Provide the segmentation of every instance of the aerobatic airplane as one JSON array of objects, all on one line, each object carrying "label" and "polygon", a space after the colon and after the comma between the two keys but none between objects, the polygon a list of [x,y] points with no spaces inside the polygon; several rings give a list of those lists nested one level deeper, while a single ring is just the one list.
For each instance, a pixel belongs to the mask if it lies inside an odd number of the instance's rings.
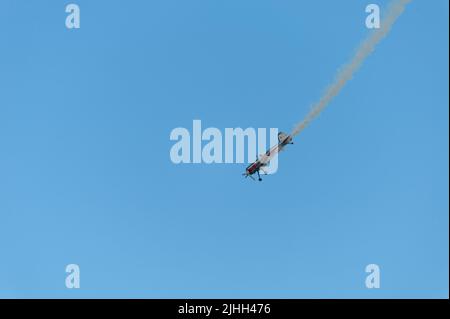
[{"label": "aerobatic airplane", "polygon": [[278,153],[282,151],[287,144],[293,144],[292,137],[291,135],[288,135],[282,132],[278,132],[278,144],[274,146],[270,149],[258,159],[247,167],[245,173],[242,174],[247,178],[248,177],[254,179],[253,174],[257,173],[259,182],[263,180],[260,175],[260,170],[266,175],[268,174],[264,169],[269,163],[272,158]]}]

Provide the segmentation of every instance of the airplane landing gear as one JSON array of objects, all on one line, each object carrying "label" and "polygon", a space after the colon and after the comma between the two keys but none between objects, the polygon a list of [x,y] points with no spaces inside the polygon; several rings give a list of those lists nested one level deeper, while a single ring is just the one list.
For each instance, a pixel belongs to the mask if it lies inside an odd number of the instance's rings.
[{"label": "airplane landing gear", "polygon": [[258,177],[258,181],[262,181],[262,177],[261,179],[259,170],[257,171]]}]

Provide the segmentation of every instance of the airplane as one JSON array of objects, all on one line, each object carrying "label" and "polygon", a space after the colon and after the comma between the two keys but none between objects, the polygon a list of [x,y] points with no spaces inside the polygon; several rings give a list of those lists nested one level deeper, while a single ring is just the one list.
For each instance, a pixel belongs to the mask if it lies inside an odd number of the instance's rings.
[{"label": "airplane", "polygon": [[282,132],[278,132],[278,144],[273,147],[267,151],[264,155],[260,155],[259,159],[257,158],[255,162],[252,163],[248,166],[243,174],[246,178],[249,177],[254,180],[253,174],[257,173],[258,177],[258,181],[262,181],[260,174],[260,170],[266,175],[268,174],[264,169],[269,163],[273,156],[282,151],[287,144],[293,144],[292,136]]}]

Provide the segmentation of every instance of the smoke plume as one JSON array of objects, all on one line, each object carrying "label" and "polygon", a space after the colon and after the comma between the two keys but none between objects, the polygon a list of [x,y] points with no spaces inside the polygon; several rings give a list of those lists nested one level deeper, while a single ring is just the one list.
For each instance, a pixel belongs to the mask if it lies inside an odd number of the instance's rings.
[{"label": "smoke plume", "polygon": [[393,0],[387,10],[385,17],[382,21],[379,29],[375,29],[366,40],[362,43],[349,63],[343,66],[337,74],[334,81],[326,90],[323,95],[317,103],[313,105],[311,110],[304,119],[304,120],[297,124],[291,134],[295,136],[304,130],[312,120],[314,120],[321,112],[342,89],[348,81],[352,78],[353,74],[357,71],[365,60],[374,50],[376,46],[389,32],[399,16],[401,15],[407,4],[412,0]]}]

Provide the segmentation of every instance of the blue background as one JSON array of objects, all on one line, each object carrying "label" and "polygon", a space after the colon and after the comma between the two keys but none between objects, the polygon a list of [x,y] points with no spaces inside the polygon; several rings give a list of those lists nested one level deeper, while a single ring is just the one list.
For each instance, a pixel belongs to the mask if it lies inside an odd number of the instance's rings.
[{"label": "blue background", "polygon": [[[191,128],[193,119],[201,119],[203,127],[275,127],[289,132],[303,117],[369,32],[365,26],[367,1],[172,0],[158,1],[75,1],[81,7],[81,30],[67,30],[65,25],[67,1],[0,1],[0,297],[241,297],[334,298],[427,297],[448,298],[449,123],[448,76],[448,0],[413,1],[388,35],[335,100],[296,140],[294,145],[281,155],[278,173],[257,183],[241,178],[245,165],[173,165],[169,156],[171,130],[177,127]],[[65,265],[76,262],[81,267],[81,289],[65,289]],[[365,289],[365,265],[376,262],[381,267],[381,289]],[[382,9],[389,2],[378,1]]]}]

